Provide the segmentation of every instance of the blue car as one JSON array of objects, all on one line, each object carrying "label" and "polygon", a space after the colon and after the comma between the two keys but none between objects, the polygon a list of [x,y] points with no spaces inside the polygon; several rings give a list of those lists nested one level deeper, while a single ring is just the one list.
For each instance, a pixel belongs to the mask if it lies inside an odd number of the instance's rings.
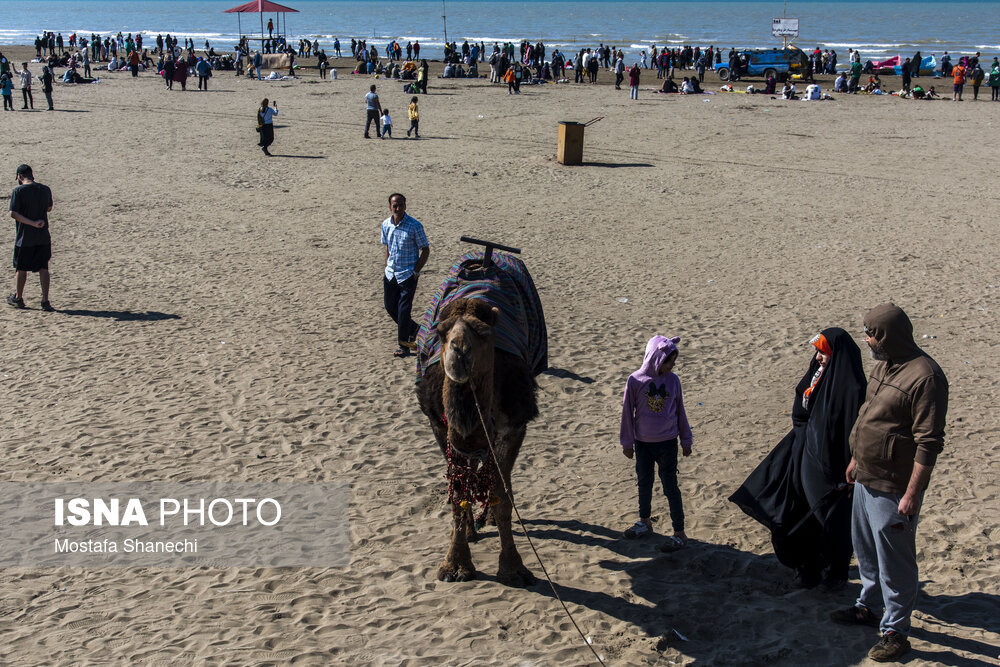
[{"label": "blue car", "polygon": [[[746,77],[762,77],[766,79],[772,76],[776,76],[780,73],[802,73],[807,69],[808,57],[804,52],[796,47],[790,45],[785,48],[746,50],[736,51],[740,61],[740,70],[737,74],[739,78]],[[715,70],[721,80],[726,81],[737,78],[733,76],[728,63],[716,65]]]}]

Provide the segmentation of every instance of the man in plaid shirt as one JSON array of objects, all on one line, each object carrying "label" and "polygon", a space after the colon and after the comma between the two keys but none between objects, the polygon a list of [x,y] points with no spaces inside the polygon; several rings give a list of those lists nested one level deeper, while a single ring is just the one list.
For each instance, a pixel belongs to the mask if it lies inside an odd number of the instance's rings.
[{"label": "man in plaid shirt", "polygon": [[384,297],[385,309],[397,324],[398,349],[393,354],[397,357],[406,357],[415,346],[415,339],[419,327],[411,317],[412,304],[417,285],[419,274],[429,257],[429,245],[421,223],[406,214],[406,199],[402,194],[394,193],[388,198],[391,215],[383,221],[381,228],[381,244],[385,246]]}]

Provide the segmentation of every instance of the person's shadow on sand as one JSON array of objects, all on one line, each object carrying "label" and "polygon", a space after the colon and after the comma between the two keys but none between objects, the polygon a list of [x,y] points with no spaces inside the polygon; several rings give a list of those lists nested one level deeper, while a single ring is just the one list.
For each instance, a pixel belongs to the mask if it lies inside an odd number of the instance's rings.
[{"label": "person's shadow on sand", "polygon": [[152,311],[139,312],[123,311],[101,310],[61,309],[57,309],[57,312],[68,315],[75,316],[85,316],[89,317],[113,319],[120,322],[129,321],[157,321],[177,319],[181,319],[179,315]]},{"label": "person's shadow on sand", "polygon": [[[650,660],[658,653],[663,660],[676,659],[680,654],[706,664],[756,665],[761,664],[814,665],[851,664],[861,662],[879,637],[873,628],[836,626],[829,618],[830,612],[853,604],[860,589],[856,583],[835,594],[795,587],[792,570],[781,565],[773,555],[758,555],[729,546],[692,541],[684,548],[668,555],[657,551],[662,537],[626,541],[619,531],[575,520],[529,520],[524,523],[536,545],[547,540],[560,540],[588,547],[601,547],[622,557],[600,561],[603,568],[630,576],[630,590],[625,593],[577,588],[555,583],[556,592],[568,604],[577,604],[637,626],[649,637]],[[972,594],[951,598],[921,596],[917,610],[967,626],[996,625],[998,601],[995,596]],[[988,658],[990,662],[961,657],[950,651],[911,651],[903,659],[920,658],[954,666],[993,664],[1000,651],[986,643],[952,637],[925,629],[918,619],[913,634],[915,639]],[[531,589],[542,595],[554,596],[542,576]],[[594,645],[605,644],[604,651],[613,650],[614,638],[597,636]],[[529,568],[541,575],[531,554],[522,553]]]},{"label": "person's shadow on sand", "polygon": [[[931,596],[921,591],[915,608],[926,617],[915,624],[911,637],[941,647],[941,651],[913,649],[911,657],[935,663],[960,667],[968,666],[997,665],[1000,660],[1000,644],[991,644],[972,639],[955,637],[950,626],[976,627],[995,634],[1000,633],[1000,596],[979,592],[974,592],[958,595],[945,595]],[[956,655],[957,651],[982,657],[970,658]]]},{"label": "person's shadow on sand", "polygon": [[585,384],[591,384],[595,382],[595,379],[585,376],[581,376],[571,371],[565,369],[550,367],[541,373],[559,378],[568,379],[579,381]]}]

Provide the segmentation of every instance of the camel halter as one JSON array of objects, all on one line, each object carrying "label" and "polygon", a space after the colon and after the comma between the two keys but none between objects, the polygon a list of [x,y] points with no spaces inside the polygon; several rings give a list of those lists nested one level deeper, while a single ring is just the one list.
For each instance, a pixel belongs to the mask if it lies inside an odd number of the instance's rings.
[{"label": "camel halter", "polygon": [[[509,500],[523,534],[529,545],[555,597],[559,602],[567,616],[598,662],[601,666],[606,666],[603,657],[597,653],[592,643],[581,630],[575,619],[556,589],[550,575],[532,541],[516,505],[511,491],[503,475],[498,475]],[[479,404],[474,385],[470,379],[469,384],[475,405],[487,442],[491,456],[498,473],[500,468],[493,443]]]}]

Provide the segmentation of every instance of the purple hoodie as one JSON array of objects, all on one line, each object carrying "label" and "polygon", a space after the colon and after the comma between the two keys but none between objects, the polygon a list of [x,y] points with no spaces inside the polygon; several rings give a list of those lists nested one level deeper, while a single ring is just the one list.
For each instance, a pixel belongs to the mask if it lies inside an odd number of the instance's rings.
[{"label": "purple hoodie", "polygon": [[658,369],[676,349],[680,337],[668,338],[657,335],[649,340],[641,368],[629,376],[624,394],[620,433],[620,441],[623,448],[633,448],[635,441],[651,443],[669,440],[679,436],[682,448],[689,448],[692,444],[692,434],[684,408],[679,378],[672,372],[660,376]]}]

